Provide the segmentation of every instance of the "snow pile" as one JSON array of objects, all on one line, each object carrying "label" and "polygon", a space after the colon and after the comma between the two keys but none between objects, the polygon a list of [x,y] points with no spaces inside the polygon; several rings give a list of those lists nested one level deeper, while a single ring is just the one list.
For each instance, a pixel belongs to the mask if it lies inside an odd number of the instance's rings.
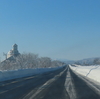
[{"label": "snow pile", "polygon": [[69,65],[71,69],[77,72],[78,73],[88,77],[100,83],[100,65],[96,65],[86,66],[73,66]]},{"label": "snow pile", "polygon": [[17,70],[5,71],[0,71],[0,81],[3,81],[12,79],[24,77],[33,75],[38,74],[44,73],[47,72],[56,70],[64,67],[63,65],[62,67],[50,68],[43,68],[29,69],[21,69]]}]

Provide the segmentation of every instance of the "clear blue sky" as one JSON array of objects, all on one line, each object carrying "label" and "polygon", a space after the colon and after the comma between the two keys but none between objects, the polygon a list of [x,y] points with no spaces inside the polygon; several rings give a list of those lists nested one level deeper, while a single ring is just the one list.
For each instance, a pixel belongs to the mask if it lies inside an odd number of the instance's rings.
[{"label": "clear blue sky", "polygon": [[46,56],[55,59],[62,59],[77,60],[87,58],[96,57],[100,57],[100,0],[0,0],[0,56],[2,60],[3,58],[3,52],[7,53],[11,48],[12,50],[12,46],[14,43],[18,44],[19,50],[20,53],[27,52],[31,52],[37,54],[44,57]]}]

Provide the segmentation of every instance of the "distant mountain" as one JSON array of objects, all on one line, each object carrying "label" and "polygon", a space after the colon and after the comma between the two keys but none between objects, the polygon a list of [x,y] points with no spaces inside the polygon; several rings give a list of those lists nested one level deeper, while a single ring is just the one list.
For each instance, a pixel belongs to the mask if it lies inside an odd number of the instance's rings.
[{"label": "distant mountain", "polygon": [[56,59],[63,62],[67,64],[72,64],[85,65],[95,65],[96,63],[96,65],[100,64],[100,57],[96,57],[92,58],[88,58],[76,61],[72,60],[62,59]]},{"label": "distant mountain", "polygon": [[74,64],[75,62],[76,61],[65,59],[56,59],[67,64]]},{"label": "distant mountain", "polygon": [[100,57],[97,57],[93,58],[89,58],[81,60],[75,62],[75,64],[82,65],[92,65],[99,64],[100,60]]}]

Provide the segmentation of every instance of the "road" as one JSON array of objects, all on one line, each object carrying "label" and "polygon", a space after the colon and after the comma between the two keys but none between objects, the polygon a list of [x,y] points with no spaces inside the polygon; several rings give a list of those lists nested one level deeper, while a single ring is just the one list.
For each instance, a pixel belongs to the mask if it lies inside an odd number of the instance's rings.
[{"label": "road", "polygon": [[97,83],[97,82],[90,79],[77,73],[73,71],[69,68],[67,72],[67,75],[65,85],[66,91],[68,92],[70,99],[100,99],[100,83]]},{"label": "road", "polygon": [[64,68],[51,72],[41,74],[37,75],[29,76],[31,77],[26,77],[18,79],[9,80],[9,81],[0,82],[0,99],[100,99],[100,83],[98,83],[88,78],[78,74],[70,69],[67,65],[66,68]]}]

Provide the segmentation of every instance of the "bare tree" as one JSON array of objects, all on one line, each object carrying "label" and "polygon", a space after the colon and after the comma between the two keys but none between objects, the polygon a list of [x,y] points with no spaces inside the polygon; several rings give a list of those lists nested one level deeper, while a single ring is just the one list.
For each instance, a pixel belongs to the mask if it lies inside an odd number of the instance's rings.
[{"label": "bare tree", "polygon": [[20,55],[16,58],[16,63],[19,67],[20,66],[21,69],[26,68],[32,68],[37,67],[38,62],[37,64],[38,56],[37,54],[29,53],[24,53]]},{"label": "bare tree", "polygon": [[0,64],[0,69],[3,70],[11,70],[20,69],[33,68],[37,68],[52,67],[56,67],[61,66],[64,64],[62,62],[55,60],[57,61],[50,61],[52,60],[48,57],[43,57],[39,58],[37,54],[29,53],[25,53],[21,54],[19,56],[15,57],[13,57],[13,58],[9,60],[9,58],[7,61],[7,59],[3,62]]},{"label": "bare tree", "polygon": [[48,57],[42,57],[40,58],[39,59],[39,67],[50,67],[51,65],[51,59]]}]

